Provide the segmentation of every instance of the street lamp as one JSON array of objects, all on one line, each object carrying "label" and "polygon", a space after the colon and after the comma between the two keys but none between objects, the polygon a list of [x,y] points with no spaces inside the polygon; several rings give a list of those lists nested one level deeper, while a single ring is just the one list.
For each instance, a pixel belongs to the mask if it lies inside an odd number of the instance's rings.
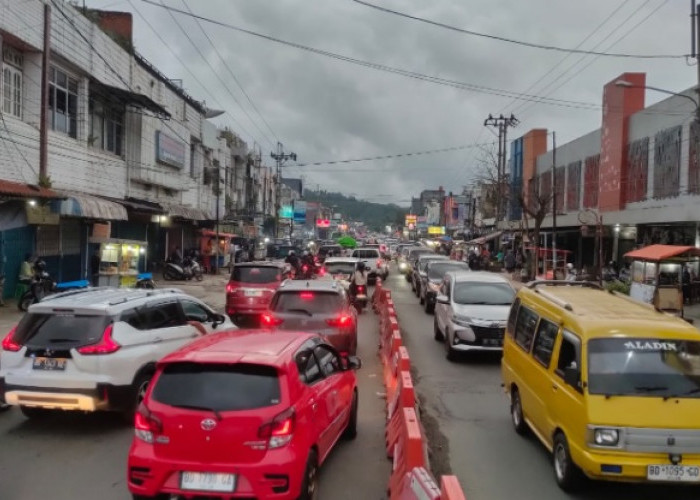
[{"label": "street lamp", "polygon": [[664,89],[652,86],[642,85],[637,85],[625,80],[617,80],[614,85],[618,87],[629,88],[649,89],[657,92],[673,96],[681,97],[691,101],[694,105],[695,109],[696,120],[700,120],[700,104],[698,100],[688,95],[679,93]]}]

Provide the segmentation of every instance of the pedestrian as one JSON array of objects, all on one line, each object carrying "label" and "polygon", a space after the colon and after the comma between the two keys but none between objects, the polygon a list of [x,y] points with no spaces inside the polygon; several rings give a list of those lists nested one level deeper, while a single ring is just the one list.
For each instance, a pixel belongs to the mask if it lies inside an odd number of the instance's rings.
[{"label": "pedestrian", "polygon": [[25,258],[20,267],[19,278],[19,283],[30,285],[34,275],[33,269],[34,261],[32,254],[26,252]]},{"label": "pedestrian", "polygon": [[182,262],[183,258],[182,252],[179,246],[176,246],[171,254],[171,259],[174,263],[179,264]]},{"label": "pedestrian", "polygon": [[513,250],[508,250],[505,255],[503,259],[506,271],[509,273],[513,272],[516,266],[516,261],[515,256]]},{"label": "pedestrian", "polygon": [[97,287],[99,284],[99,275],[101,262],[100,250],[98,246],[94,251],[91,257],[90,262],[91,282],[92,286]]}]

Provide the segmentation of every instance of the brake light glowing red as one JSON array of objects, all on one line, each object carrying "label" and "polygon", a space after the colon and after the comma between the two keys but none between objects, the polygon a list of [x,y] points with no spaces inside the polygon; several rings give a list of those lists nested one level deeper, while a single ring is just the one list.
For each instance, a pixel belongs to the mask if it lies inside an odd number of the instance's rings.
[{"label": "brake light glowing red", "polygon": [[278,325],[282,324],[283,320],[277,318],[271,314],[267,313],[261,315],[261,322],[263,326],[268,327],[278,326]]},{"label": "brake light glowing red", "polygon": [[226,293],[230,294],[234,292],[235,290],[235,286],[231,283],[227,283],[226,288]]},{"label": "brake light glowing red", "polygon": [[142,402],[135,415],[135,436],[139,439],[147,443],[152,444],[154,441],[154,435],[162,433],[162,422],[150,413],[150,412]]},{"label": "brake light glowing red", "polygon": [[289,443],[293,435],[295,429],[296,417],[294,408],[289,409],[277,415],[272,421],[262,425],[259,429],[258,433],[258,437],[268,440],[268,448],[277,448],[285,445]]},{"label": "brake light glowing red", "polygon": [[336,318],[327,319],[326,321],[329,326],[338,327],[346,327],[351,326],[353,321],[352,316],[348,315],[342,315]]},{"label": "brake light glowing red", "polygon": [[116,352],[122,346],[112,339],[113,325],[109,324],[104,331],[101,340],[96,344],[89,345],[78,348],[77,350],[80,354],[87,355],[95,355],[110,354]]},{"label": "brake light glowing red", "polygon": [[311,292],[303,292],[300,294],[300,298],[304,300],[310,300],[314,298],[314,294]]},{"label": "brake light glowing red", "polygon": [[2,349],[6,351],[15,352],[19,351],[23,347],[13,339],[17,327],[15,325],[10,331],[2,341]]},{"label": "brake light glowing red", "polygon": [[365,287],[362,285],[358,285],[357,288],[357,293],[359,294],[363,294],[365,291]]}]

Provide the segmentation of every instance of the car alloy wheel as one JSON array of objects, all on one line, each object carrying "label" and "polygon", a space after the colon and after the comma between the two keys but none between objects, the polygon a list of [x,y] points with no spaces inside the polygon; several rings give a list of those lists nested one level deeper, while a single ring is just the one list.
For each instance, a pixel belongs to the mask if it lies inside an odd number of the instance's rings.
[{"label": "car alloy wheel", "polygon": [[580,470],[573,462],[570,454],[567,440],[562,432],[558,432],[554,437],[553,450],[553,465],[555,474],[555,478],[559,487],[566,492],[571,492],[576,490],[580,484],[582,477]]},{"label": "car alloy wheel", "polygon": [[311,450],[308,457],[302,485],[302,490],[298,500],[318,500],[318,471],[317,458],[315,450]]},{"label": "car alloy wheel", "polygon": [[517,434],[524,435],[526,432],[526,426],[525,422],[522,408],[522,404],[518,389],[514,386],[511,390],[511,414],[513,426]]}]

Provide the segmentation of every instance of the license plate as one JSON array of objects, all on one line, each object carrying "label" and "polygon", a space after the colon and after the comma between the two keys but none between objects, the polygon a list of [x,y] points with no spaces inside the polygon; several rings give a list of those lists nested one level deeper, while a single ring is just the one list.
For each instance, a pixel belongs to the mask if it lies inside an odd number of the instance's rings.
[{"label": "license plate", "polygon": [[341,280],[345,280],[349,278],[349,275],[341,274],[336,274],[335,277],[336,279]]},{"label": "license plate", "polygon": [[696,466],[689,466],[664,464],[665,465],[649,465],[647,468],[647,479],[653,481],[687,482],[700,482],[700,467]]},{"label": "license plate", "polygon": [[65,370],[67,360],[63,358],[56,358],[36,357],[33,361],[33,369],[39,370],[56,371]]},{"label": "license plate", "polygon": [[262,290],[248,289],[244,291],[244,295],[247,297],[258,297],[262,296]]},{"label": "license plate", "polygon": [[234,492],[236,484],[236,474],[198,472],[181,472],[181,489],[186,490],[211,491],[222,492]]}]

